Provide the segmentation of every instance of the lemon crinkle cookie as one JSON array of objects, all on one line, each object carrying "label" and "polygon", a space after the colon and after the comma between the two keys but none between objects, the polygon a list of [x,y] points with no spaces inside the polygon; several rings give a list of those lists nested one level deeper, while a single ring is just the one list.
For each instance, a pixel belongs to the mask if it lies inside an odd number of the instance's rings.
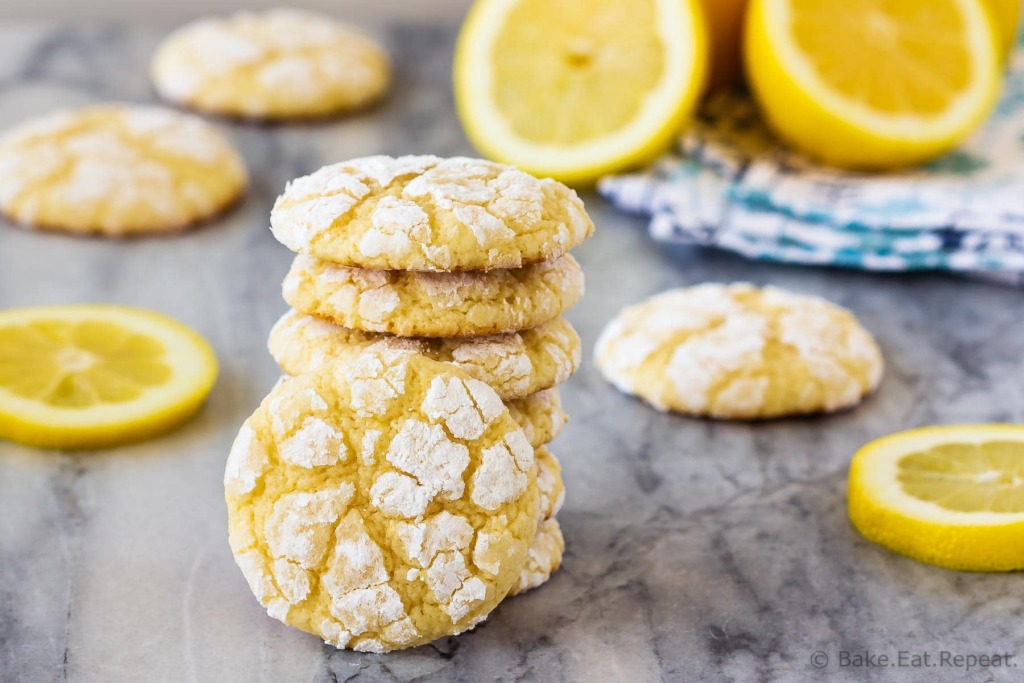
[{"label": "lemon crinkle cookie", "polygon": [[521,268],[474,272],[437,273],[396,270],[372,270],[337,265],[300,254],[295,259],[282,287],[285,300],[298,311],[332,321],[347,328],[371,332],[383,332],[401,336],[447,337],[470,337],[507,333],[534,327],[557,317],[576,304],[583,295],[585,284],[582,268],[570,254]]},{"label": "lemon crinkle cookie", "polygon": [[291,182],[275,204],[271,216],[271,228],[276,238],[294,251],[348,266],[380,270],[462,271],[520,267],[562,255],[592,234],[593,226],[578,195],[568,187],[550,179],[539,179],[508,166],[478,159],[425,156],[386,157],[378,155],[331,165]]},{"label": "lemon crinkle cookie", "polygon": [[513,596],[535,588],[546,582],[560,568],[565,546],[564,539],[556,515],[560,510],[564,501],[565,492],[560,465],[555,457],[547,448],[542,447],[535,450],[535,460],[537,467],[537,482],[540,495],[540,515],[541,519],[536,536],[529,549],[527,562],[518,580],[508,595]]},{"label": "lemon crinkle cookie", "polygon": [[261,119],[296,119],[328,116],[361,107],[379,99],[388,89],[391,68],[386,53],[377,43],[350,27],[321,14],[291,9],[277,9],[260,12],[242,12],[227,18],[204,19],[185,25],[166,38],[157,50],[150,68],[154,88],[163,99],[198,110],[230,116]]},{"label": "lemon crinkle cookie", "polygon": [[510,414],[521,427],[528,441],[535,447],[539,447],[552,441],[559,435],[568,421],[568,417],[562,407],[560,395],[557,389],[553,388],[533,394],[524,398],[506,402]]},{"label": "lemon crinkle cookie", "polygon": [[[519,399],[504,401],[510,415],[521,428],[531,446],[537,449],[554,440],[568,422],[568,417],[562,406],[560,396],[556,388],[552,388]],[[294,377],[285,375],[279,378],[274,388],[295,378]],[[544,494],[542,489],[541,496],[543,502]]]},{"label": "lemon crinkle cookie", "polygon": [[422,354],[436,360],[454,363],[471,376],[492,386],[503,400],[520,399],[565,382],[578,369],[581,359],[581,342],[572,325],[560,317],[533,328],[514,333],[457,339],[394,336],[353,330],[292,310],[286,313],[273,327],[268,342],[269,351],[283,371],[294,376],[317,370],[327,363],[349,359],[367,351],[391,350]]},{"label": "lemon crinkle cookie", "polygon": [[279,384],[242,427],[228,457],[225,479],[231,549],[251,589],[273,618],[319,636],[334,646],[379,652],[414,646],[469,629],[485,618],[519,579],[538,528],[540,507],[534,451],[493,390],[454,367],[419,355],[375,353]]},{"label": "lemon crinkle cookie", "polygon": [[624,392],[638,396],[658,409],[728,419],[755,419],[833,411],[855,405],[876,388],[882,377],[883,360],[876,342],[849,311],[816,297],[793,294],[773,287],[757,288],[746,283],[728,285],[710,284],[669,291],[622,311],[603,331],[595,347],[595,362],[606,379]]},{"label": "lemon crinkle cookie", "polygon": [[198,118],[155,107],[110,104],[57,112],[18,125],[0,137],[0,210],[16,221],[39,228],[86,234],[93,233],[120,237],[181,230],[223,211],[238,199],[248,183],[244,163],[229,142],[212,127]]}]

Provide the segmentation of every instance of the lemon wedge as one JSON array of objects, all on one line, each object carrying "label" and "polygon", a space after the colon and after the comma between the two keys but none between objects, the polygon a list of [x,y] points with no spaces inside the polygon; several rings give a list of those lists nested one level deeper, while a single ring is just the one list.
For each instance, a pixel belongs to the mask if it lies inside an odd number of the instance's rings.
[{"label": "lemon wedge", "polygon": [[745,30],[745,56],[748,78],[766,118],[777,134],[802,152],[833,165],[857,169],[885,169],[922,162],[958,145],[985,119],[996,101],[1000,79],[1001,47],[985,5],[973,0],[752,0]]},{"label": "lemon wedge", "polygon": [[953,569],[976,571],[1003,571],[1024,569],[1024,425],[966,425],[917,429],[892,435],[869,443],[854,456],[849,473],[848,505],[851,522],[865,538],[896,552],[930,564]]},{"label": "lemon wedge", "polygon": [[588,184],[603,174],[642,162],[665,150],[694,109],[705,82],[708,57],[707,34],[699,0],[480,0],[473,6],[460,33],[455,54],[454,83],[457,109],[469,140],[485,155],[539,176],[550,176],[567,183]]},{"label": "lemon wedge", "polygon": [[143,439],[166,431],[182,423],[199,409],[216,380],[217,362],[213,350],[203,338],[179,322],[158,313],[130,307],[99,305],[68,305],[0,310],[0,437],[32,446],[73,449],[103,447]]}]

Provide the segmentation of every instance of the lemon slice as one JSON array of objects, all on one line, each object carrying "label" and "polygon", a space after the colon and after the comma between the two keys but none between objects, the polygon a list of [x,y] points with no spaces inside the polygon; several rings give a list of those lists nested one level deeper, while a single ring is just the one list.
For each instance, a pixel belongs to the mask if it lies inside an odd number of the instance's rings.
[{"label": "lemon slice", "polygon": [[987,0],[987,5],[990,10],[999,37],[1001,54],[1005,57],[1011,53],[1016,44],[1018,35],[1021,6],[1021,0]]},{"label": "lemon slice", "polygon": [[469,139],[483,154],[540,176],[550,176],[567,183],[586,184],[605,173],[647,160],[668,146],[685,119],[693,112],[707,72],[707,35],[698,0],[481,0],[474,5],[460,33],[455,56],[454,81],[457,109]]},{"label": "lemon slice", "polygon": [[201,406],[216,380],[217,362],[210,345],[194,331],[161,314],[137,308],[100,305],[72,305],[0,310],[0,437],[33,446],[60,448],[94,448],[134,441],[169,430],[193,415]]},{"label": "lemon slice", "polygon": [[855,527],[870,541],[923,562],[947,568],[976,571],[1003,571],[1024,569],[1024,425],[969,425],[925,428],[895,434],[870,443],[857,453],[850,467],[848,500],[850,517]]},{"label": "lemon slice", "polygon": [[777,133],[803,152],[832,164],[853,168],[891,168],[924,161],[956,146],[982,122],[994,105],[998,90],[1001,57],[999,43],[985,6],[977,0],[753,0],[746,25],[745,52],[748,77],[766,118]]}]

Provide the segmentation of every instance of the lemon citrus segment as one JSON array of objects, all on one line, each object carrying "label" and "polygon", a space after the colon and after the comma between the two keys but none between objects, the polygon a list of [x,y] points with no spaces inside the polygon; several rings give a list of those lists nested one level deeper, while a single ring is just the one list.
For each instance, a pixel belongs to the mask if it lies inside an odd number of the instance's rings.
[{"label": "lemon citrus segment", "polygon": [[216,380],[217,360],[209,344],[196,333],[171,318],[143,309],[101,305],[70,305],[0,310],[0,438],[36,446],[58,448],[94,448],[134,441],[169,430],[198,411]]},{"label": "lemon citrus segment", "polygon": [[1024,569],[1024,425],[968,425],[945,427],[930,427],[900,433],[869,443],[856,454],[850,467],[848,501],[851,522],[864,537],[889,549],[927,563],[947,568],[974,571],[1004,571]]},{"label": "lemon citrus segment", "polygon": [[698,0],[607,0],[598,4],[590,0],[481,0],[474,5],[461,31],[455,55],[454,84],[458,112],[470,141],[487,156],[540,176],[551,176],[568,183],[589,183],[604,173],[645,160],[664,149],[693,110],[704,83],[707,67],[707,37]]},{"label": "lemon citrus segment", "polygon": [[999,81],[1000,48],[987,10],[979,0],[847,0],[753,0],[745,29],[747,75],[764,113],[775,132],[802,151],[831,164],[854,168],[889,168],[920,162],[953,148],[982,122],[996,101]]},{"label": "lemon citrus segment", "polygon": [[985,0],[990,10],[1000,41],[1001,54],[1006,55],[1011,53],[1016,44],[1018,35],[1021,7],[1021,0]]}]

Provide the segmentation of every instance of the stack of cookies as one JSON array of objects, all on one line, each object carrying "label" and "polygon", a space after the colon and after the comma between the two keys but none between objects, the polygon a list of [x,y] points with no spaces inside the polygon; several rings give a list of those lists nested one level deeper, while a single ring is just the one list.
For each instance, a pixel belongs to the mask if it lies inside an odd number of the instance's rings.
[{"label": "stack of cookies", "polygon": [[[341,384],[346,406],[367,404],[367,387],[386,384],[391,395],[413,394],[397,359],[424,358],[462,379],[436,379],[420,404],[406,406],[406,414],[423,413],[446,424],[446,430],[428,438],[428,427],[409,442],[400,434],[381,450],[376,445],[381,429],[371,429],[370,443],[359,446],[374,463],[379,449],[391,464],[395,443],[411,443],[417,458],[431,459],[465,445],[474,450],[467,438],[494,438],[469,423],[498,422],[498,411],[522,429],[482,454],[483,470],[501,448],[516,454],[516,444],[527,447],[530,472],[524,492],[536,485],[536,530],[510,587],[494,601],[541,585],[560,564],[564,543],[555,515],[564,497],[559,463],[546,447],[567,423],[556,386],[570,377],[580,365],[580,337],[561,315],[582,297],[585,282],[579,264],[567,252],[593,233],[593,225],[575,192],[557,181],[538,179],[510,167],[476,159],[411,156],[365,158],[328,166],[290,183],[273,208],[270,227],[278,240],[298,253],[283,285],[284,298],[292,307],[270,332],[269,350],[284,372],[334,393]],[[389,497],[412,501],[427,484],[420,476],[417,481],[371,488],[367,505],[387,511]],[[474,503],[519,481],[513,469],[489,478],[470,466]],[[402,638],[366,643],[328,637],[335,626],[299,625],[340,646],[392,649],[401,645]],[[312,429],[303,448],[323,451],[324,430]],[[373,381],[350,377],[353,369],[369,363]],[[473,565],[497,570],[473,548]],[[443,541],[420,529],[422,546]],[[272,422],[286,423],[268,396]],[[305,434],[309,415],[290,417]],[[468,626],[451,614],[453,633]],[[259,597],[263,582],[246,574]],[[248,483],[248,474],[229,475],[229,481]],[[292,452],[296,445],[277,443],[278,452]],[[252,460],[244,453],[232,456],[235,463]],[[432,501],[459,501],[442,493]],[[503,512],[499,526],[512,524]],[[281,434],[294,441],[296,435],[286,429]],[[315,414],[319,399],[306,408]],[[475,543],[485,542],[478,528]],[[403,474],[413,469],[395,464]]]}]

